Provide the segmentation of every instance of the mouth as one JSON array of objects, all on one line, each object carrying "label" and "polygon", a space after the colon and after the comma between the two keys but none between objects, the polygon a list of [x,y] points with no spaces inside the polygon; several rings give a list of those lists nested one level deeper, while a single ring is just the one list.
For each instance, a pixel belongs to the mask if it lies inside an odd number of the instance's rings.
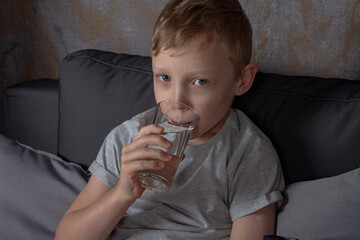
[{"label": "mouth", "polygon": [[[188,127],[192,127],[190,126],[194,123],[192,122],[175,122],[171,120],[169,120],[169,123],[172,125],[177,126]],[[194,128],[193,126],[191,130]]]}]

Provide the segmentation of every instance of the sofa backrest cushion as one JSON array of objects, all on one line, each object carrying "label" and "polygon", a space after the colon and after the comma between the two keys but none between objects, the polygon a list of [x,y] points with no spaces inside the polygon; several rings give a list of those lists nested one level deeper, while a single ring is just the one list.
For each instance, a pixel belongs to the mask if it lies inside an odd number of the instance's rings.
[{"label": "sofa backrest cushion", "polygon": [[[337,175],[359,167],[360,151],[360,81],[353,81],[338,79],[327,79],[308,77],[294,77],[265,73],[258,73],[252,87],[248,93],[235,99],[233,106],[244,111],[272,141],[279,154],[285,177],[286,182],[290,183],[303,180],[310,180]],[[64,60],[62,64],[60,84],[60,95],[59,141],[58,152],[61,157],[81,164],[88,167],[94,159],[106,135],[112,128],[135,115],[155,105],[152,82],[151,58],[147,57],[113,53],[96,50],[83,50],[69,55]]]},{"label": "sofa backrest cushion", "polygon": [[58,131],[58,87],[59,81],[51,79],[40,79],[38,80],[25,82],[14,85],[3,90],[3,108],[4,112],[3,116],[4,126],[4,135],[23,143],[24,144],[30,145],[36,149],[43,150],[55,154],[57,153]]},{"label": "sofa backrest cushion", "polygon": [[339,79],[327,79],[311,77],[291,76],[284,76],[273,74],[258,73],[251,89],[244,95],[235,99],[234,106],[241,108],[272,141],[280,157],[286,183],[290,183],[305,180],[312,180],[337,175],[359,167],[360,163],[360,81],[354,81]]},{"label": "sofa backrest cushion", "polygon": [[151,60],[149,57],[144,57],[93,50],[82,50],[67,56],[62,63],[60,78],[59,97],[59,128],[58,155],[67,160],[81,164],[83,166],[89,166],[95,158],[99,149],[110,130],[136,114],[155,106],[155,102],[153,94]]}]

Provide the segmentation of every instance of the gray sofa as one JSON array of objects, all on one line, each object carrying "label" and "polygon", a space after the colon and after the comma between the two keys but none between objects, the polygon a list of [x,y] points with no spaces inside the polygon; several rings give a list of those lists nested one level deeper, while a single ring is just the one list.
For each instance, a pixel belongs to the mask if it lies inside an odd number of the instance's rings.
[{"label": "gray sofa", "polygon": [[[15,85],[8,88],[3,92],[4,114],[4,133],[0,135],[0,213],[0,239],[52,239],[58,223],[68,207],[87,182],[89,175],[87,168],[94,159],[105,137],[110,130],[125,120],[155,105],[152,86],[151,58],[146,57],[87,49],[70,54],[62,61],[60,80],[42,79]],[[342,79],[328,79],[300,76],[287,76],[261,72],[256,75],[254,84],[249,92],[235,99],[233,106],[242,110],[269,136],[278,152],[286,181],[285,200],[278,213],[276,235],[297,238],[302,240],[321,239],[360,239],[360,81],[353,81]]]}]

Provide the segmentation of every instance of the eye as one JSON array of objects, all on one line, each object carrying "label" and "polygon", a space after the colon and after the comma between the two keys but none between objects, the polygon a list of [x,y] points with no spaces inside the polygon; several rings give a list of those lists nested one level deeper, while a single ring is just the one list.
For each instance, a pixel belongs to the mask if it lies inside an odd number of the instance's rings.
[{"label": "eye", "polygon": [[208,81],[204,79],[198,79],[196,80],[195,80],[194,84],[196,85],[203,86],[209,83],[208,82]]},{"label": "eye", "polygon": [[162,81],[166,81],[164,82],[170,81],[170,77],[167,75],[159,75],[158,78]]}]

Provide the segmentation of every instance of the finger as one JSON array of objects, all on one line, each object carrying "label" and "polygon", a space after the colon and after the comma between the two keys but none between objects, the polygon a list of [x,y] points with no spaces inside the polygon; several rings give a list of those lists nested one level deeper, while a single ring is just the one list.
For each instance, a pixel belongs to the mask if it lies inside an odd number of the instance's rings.
[{"label": "finger", "polygon": [[122,155],[122,162],[126,163],[127,162],[139,160],[153,160],[155,159],[163,161],[170,161],[174,156],[160,149],[150,148],[140,148],[135,151],[123,152]]},{"label": "finger", "polygon": [[130,174],[132,175],[136,175],[138,172],[146,170],[159,170],[163,168],[164,168],[165,164],[163,161],[155,160],[136,160],[138,161],[133,161],[123,165],[123,168],[122,172],[125,171]]},{"label": "finger", "polygon": [[171,142],[162,136],[158,135],[145,135],[135,140],[131,143],[127,145],[123,148],[123,152],[137,151],[138,150],[142,148],[145,148],[149,146],[157,146],[166,149],[170,149],[172,145],[172,142]]},{"label": "finger", "polygon": [[140,138],[146,135],[155,134],[161,134],[164,130],[164,128],[157,126],[159,125],[152,124],[141,128],[139,132],[135,138],[135,140]]}]

